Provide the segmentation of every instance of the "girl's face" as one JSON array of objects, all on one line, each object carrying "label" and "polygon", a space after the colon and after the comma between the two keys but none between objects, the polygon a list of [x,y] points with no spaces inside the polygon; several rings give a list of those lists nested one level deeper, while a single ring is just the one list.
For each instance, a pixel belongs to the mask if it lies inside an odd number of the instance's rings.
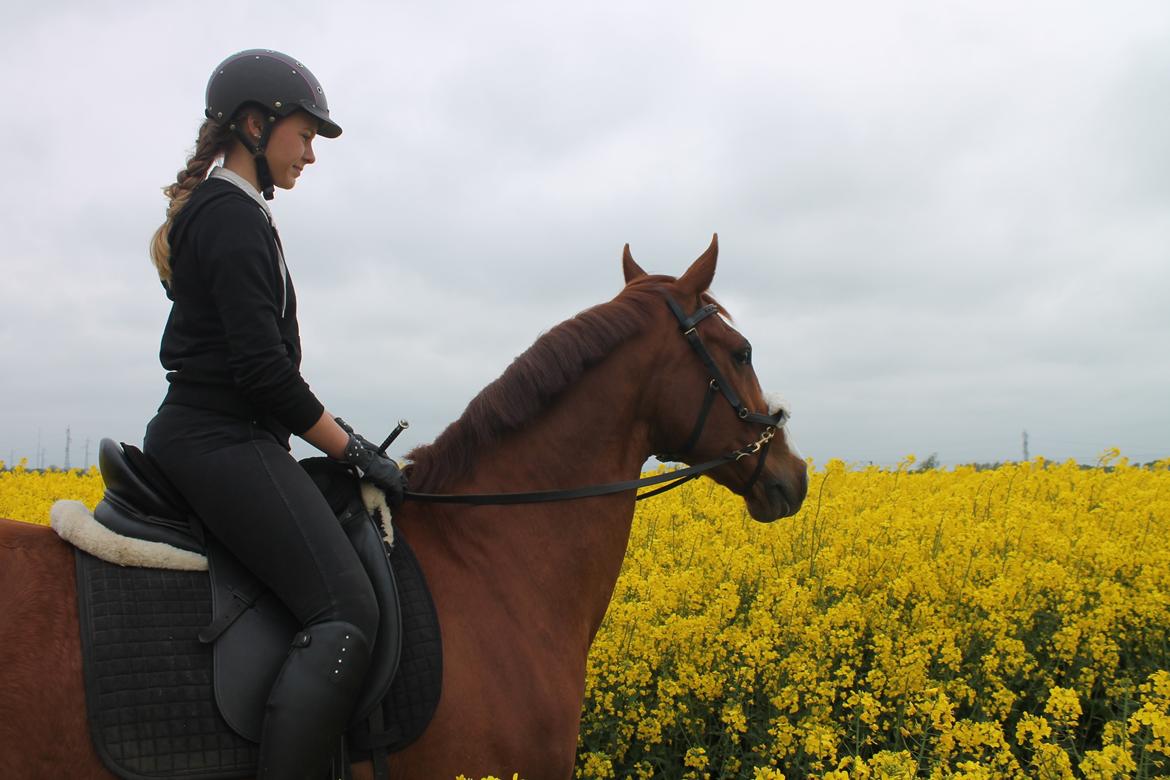
[{"label": "girl's face", "polygon": [[266,156],[274,184],[283,189],[293,188],[304,167],[314,162],[315,158],[312,148],[312,142],[317,134],[318,120],[307,112],[298,111],[277,122],[273,128],[266,150]]}]

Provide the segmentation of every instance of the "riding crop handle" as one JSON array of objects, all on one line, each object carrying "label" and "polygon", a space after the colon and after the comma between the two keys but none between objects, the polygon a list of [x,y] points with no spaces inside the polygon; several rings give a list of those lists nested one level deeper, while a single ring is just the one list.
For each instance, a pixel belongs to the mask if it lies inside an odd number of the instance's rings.
[{"label": "riding crop handle", "polygon": [[385,455],[386,450],[405,429],[409,428],[409,422],[404,419],[400,419],[396,427],[388,436],[380,446],[378,452]]}]

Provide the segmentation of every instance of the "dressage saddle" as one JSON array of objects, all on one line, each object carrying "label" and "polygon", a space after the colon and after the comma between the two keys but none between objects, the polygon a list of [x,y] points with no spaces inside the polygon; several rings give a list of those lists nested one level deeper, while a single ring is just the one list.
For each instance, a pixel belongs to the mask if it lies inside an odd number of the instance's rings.
[{"label": "dressage saddle", "polygon": [[[97,459],[107,490],[93,512],[93,520],[120,536],[169,546],[207,557],[208,572],[165,572],[166,579],[139,580],[163,573],[106,563],[78,549],[78,585],[88,708],[95,745],[107,766],[124,778],[169,777],[174,762],[162,766],[157,755],[143,761],[143,753],[159,753],[159,718],[207,721],[189,714],[192,697],[214,698],[215,721],[235,733],[214,738],[220,754],[206,759],[209,727],[185,743],[168,733],[167,751],[186,754],[183,776],[205,778],[240,776],[254,766],[255,751],[221,748],[242,737],[248,743],[259,743],[266,700],[300,624],[281,602],[205,529],[185,501],[152,461],[136,447],[102,439]],[[436,707],[441,677],[441,647],[435,610],[416,560],[400,534],[391,545],[380,524],[390,518],[367,509],[353,468],[325,457],[300,461],[329,502],[373,586],[381,618],[364,687],[352,715],[348,739],[353,758],[382,756],[374,762],[376,775],[383,776],[386,750],[400,749],[420,734]],[[165,657],[202,656],[193,662],[165,660],[170,676],[148,684],[183,688],[169,715],[159,716],[156,700],[167,694],[153,691],[128,716],[124,694],[111,709],[109,690],[130,678],[125,659],[138,656],[143,645],[158,649]],[[178,602],[200,599],[198,624],[161,631],[177,643],[168,650],[157,631],[146,639],[132,636],[136,623],[149,628],[182,612],[190,625],[192,610]],[[207,667],[208,692],[190,694],[201,678],[189,668],[202,664]],[[193,583],[195,595],[160,594],[177,581]],[[405,652],[404,679],[395,680]],[[143,725],[128,732],[125,726],[131,719]]]},{"label": "dressage saddle", "polygon": [[[258,743],[266,699],[300,623],[260,581],[211,536],[205,533],[193,512],[148,457],[137,448],[103,439],[99,446],[99,468],[106,483],[105,495],[94,509],[94,519],[119,534],[164,543],[207,555],[211,584],[213,621],[198,633],[200,641],[214,645],[215,693],[223,717],[238,733]],[[385,694],[397,668],[401,646],[401,624],[395,580],[383,542],[383,534],[362,503],[355,474],[346,466],[323,457],[301,462],[328,499],[373,585],[381,615],[364,692],[355,708],[354,721],[364,719]]]}]

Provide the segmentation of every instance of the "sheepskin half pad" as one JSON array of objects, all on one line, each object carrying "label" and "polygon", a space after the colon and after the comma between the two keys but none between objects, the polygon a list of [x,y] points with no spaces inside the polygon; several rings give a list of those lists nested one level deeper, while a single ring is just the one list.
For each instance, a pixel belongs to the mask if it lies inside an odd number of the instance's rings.
[{"label": "sheepskin half pad", "polygon": [[180,571],[206,571],[208,567],[206,556],[162,543],[122,536],[107,528],[95,520],[91,512],[82,502],[73,500],[57,500],[50,509],[50,525],[63,540],[99,559],[122,566],[157,568]]},{"label": "sheepskin half pad", "polygon": [[[105,561],[123,566],[158,568],[179,571],[206,571],[208,567],[206,556],[165,544],[120,535],[98,522],[90,511],[82,502],[74,500],[57,500],[50,509],[50,525],[61,538],[75,547]],[[361,496],[367,510],[382,530],[387,544],[394,546],[394,534],[389,507],[381,490],[367,483],[361,483]]]}]

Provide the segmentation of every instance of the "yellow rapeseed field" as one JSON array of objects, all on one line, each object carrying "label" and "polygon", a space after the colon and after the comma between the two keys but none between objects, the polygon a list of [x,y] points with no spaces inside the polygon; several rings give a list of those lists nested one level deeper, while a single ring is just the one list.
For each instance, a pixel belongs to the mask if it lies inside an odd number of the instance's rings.
[{"label": "yellow rapeseed field", "polygon": [[9,466],[0,461],[0,517],[47,525],[49,521],[49,509],[57,499],[72,499],[82,501],[92,509],[102,497],[104,486],[97,467],[93,466],[86,470],[74,469],[66,471],[51,470],[41,471],[27,469],[26,460],[22,459],[15,467]]},{"label": "yellow rapeseed field", "polygon": [[[995,468],[913,471],[912,457],[895,469],[853,468],[834,460],[812,471],[806,506],[794,517],[763,526],[749,519],[739,498],[704,480],[639,505],[624,567],[589,663],[576,773],[580,778],[1151,778],[1170,774],[1170,460],[1140,469],[1110,452],[1102,469],[1034,460]],[[92,471],[39,475],[19,469],[0,472],[0,515],[43,523],[55,498],[77,498],[91,505],[101,496],[101,478]]]}]

